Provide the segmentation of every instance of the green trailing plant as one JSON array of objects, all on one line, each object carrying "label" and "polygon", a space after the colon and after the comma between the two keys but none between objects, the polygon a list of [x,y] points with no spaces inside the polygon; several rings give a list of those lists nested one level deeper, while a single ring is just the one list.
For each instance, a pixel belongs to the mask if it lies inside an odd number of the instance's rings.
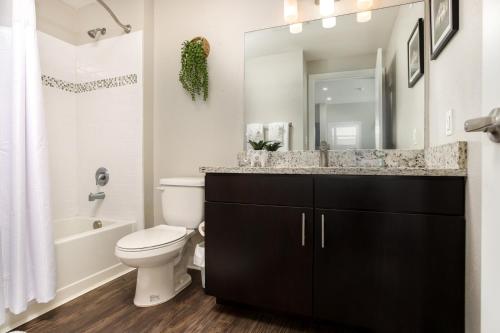
[{"label": "green trailing plant", "polygon": [[203,96],[203,100],[206,101],[208,97],[208,91],[209,83],[208,74],[207,57],[204,50],[202,40],[196,40],[188,41],[186,40],[183,44],[181,55],[181,69],[179,75],[179,80],[182,84],[183,88],[190,94],[193,101],[195,101],[196,96]]},{"label": "green trailing plant", "polygon": [[269,142],[270,141],[259,140],[261,141],[255,141],[249,140],[248,142],[252,147],[255,150],[264,150]]},{"label": "green trailing plant", "polygon": [[268,142],[264,148],[264,149],[268,151],[273,152],[277,151],[278,149],[282,147],[281,142],[279,141],[274,141],[272,142]]}]

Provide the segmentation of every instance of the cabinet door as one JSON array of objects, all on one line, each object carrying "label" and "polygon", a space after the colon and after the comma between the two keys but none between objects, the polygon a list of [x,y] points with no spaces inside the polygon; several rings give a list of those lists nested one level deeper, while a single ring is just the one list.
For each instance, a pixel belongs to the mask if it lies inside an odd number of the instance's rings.
[{"label": "cabinet door", "polygon": [[226,301],[233,301],[296,314],[312,315],[313,235],[313,210],[309,208],[301,208],[232,204],[215,203],[206,203],[205,215],[206,221],[206,292]]},{"label": "cabinet door", "polygon": [[383,333],[402,332],[429,333],[464,332],[464,319],[465,223],[463,217],[401,214],[326,210],[317,210],[315,226],[314,313],[317,317],[368,328]]}]

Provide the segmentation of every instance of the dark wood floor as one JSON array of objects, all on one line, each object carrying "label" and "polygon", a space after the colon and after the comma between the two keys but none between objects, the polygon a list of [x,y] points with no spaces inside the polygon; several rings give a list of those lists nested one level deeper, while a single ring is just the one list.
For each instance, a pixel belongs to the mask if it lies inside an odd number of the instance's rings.
[{"label": "dark wood floor", "polygon": [[205,295],[200,282],[199,272],[192,271],[193,282],[187,289],[170,301],[154,307],[144,308],[137,308],[133,304],[136,270],[119,278],[47,313],[17,328],[17,330],[40,333],[65,333],[104,332],[108,333],[177,332],[317,332],[344,333],[359,333],[347,328],[335,327],[325,323],[315,323],[309,320],[268,313],[264,311],[238,306],[216,304],[215,298]]}]

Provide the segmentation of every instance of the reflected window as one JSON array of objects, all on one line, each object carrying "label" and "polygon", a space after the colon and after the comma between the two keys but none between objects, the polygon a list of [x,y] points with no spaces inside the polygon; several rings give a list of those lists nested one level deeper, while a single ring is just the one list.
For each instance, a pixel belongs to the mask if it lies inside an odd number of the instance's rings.
[{"label": "reflected window", "polygon": [[329,124],[329,131],[330,135],[329,140],[330,147],[334,147],[334,149],[347,149],[351,148],[355,149],[361,147],[361,126],[359,122],[334,122]]}]

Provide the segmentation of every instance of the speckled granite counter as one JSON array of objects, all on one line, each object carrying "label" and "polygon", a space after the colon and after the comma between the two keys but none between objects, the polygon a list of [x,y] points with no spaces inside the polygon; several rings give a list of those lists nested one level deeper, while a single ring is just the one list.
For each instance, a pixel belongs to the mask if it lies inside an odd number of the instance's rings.
[{"label": "speckled granite counter", "polygon": [[266,167],[250,167],[250,156],[253,152],[243,152],[238,155],[238,166],[232,167],[200,167],[200,173],[236,173],[259,174],[309,174],[344,175],[388,175],[411,176],[467,176],[467,142],[456,142],[449,144],[433,147],[423,150],[361,150],[329,151],[329,167],[319,167],[319,151],[305,151],[275,152],[269,153],[268,163]]},{"label": "speckled granite counter", "polygon": [[332,175],[382,175],[413,176],[466,176],[467,173],[465,169],[437,169],[415,168],[397,168],[375,167],[288,167],[230,167],[200,167],[200,173],[232,173],[255,174],[309,174]]}]

